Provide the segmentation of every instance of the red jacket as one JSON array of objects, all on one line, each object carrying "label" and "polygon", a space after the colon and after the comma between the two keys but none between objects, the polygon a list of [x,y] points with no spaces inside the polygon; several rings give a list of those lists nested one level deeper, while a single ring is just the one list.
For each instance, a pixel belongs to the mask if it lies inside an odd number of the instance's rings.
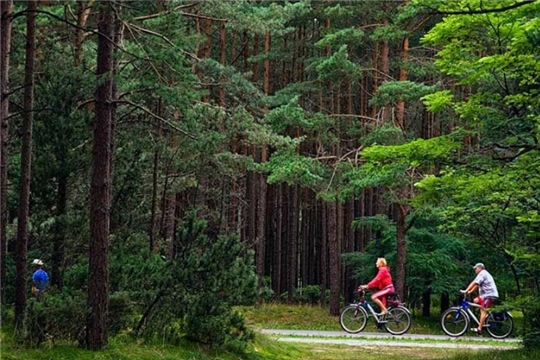
[{"label": "red jacket", "polygon": [[393,284],[393,283],[389,268],[386,266],[382,266],[378,268],[378,273],[374,279],[370,281],[367,285],[368,288],[374,288],[383,289],[388,286]]}]

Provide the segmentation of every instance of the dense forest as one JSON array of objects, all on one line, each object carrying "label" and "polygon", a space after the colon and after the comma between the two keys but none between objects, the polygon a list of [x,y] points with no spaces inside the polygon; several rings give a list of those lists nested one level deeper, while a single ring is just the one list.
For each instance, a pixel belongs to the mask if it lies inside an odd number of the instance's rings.
[{"label": "dense forest", "polygon": [[[472,264],[482,261],[496,278],[502,300],[530,315],[524,330],[540,327],[539,283],[540,269],[540,0],[345,0],[339,1],[161,0],[149,1],[1,0],[0,234],[1,296],[3,315],[12,312],[18,338],[39,342],[39,335],[26,325],[49,314],[49,331],[95,350],[106,346],[110,335],[127,328],[139,336],[174,337],[181,333],[206,344],[248,339],[249,335],[242,318],[232,310],[235,305],[269,301],[320,304],[336,315],[355,289],[374,275],[376,257],[388,258],[398,293],[426,317],[436,308],[446,309],[473,277]],[[29,292],[33,258],[42,259],[51,278],[45,302],[37,302]]]}]

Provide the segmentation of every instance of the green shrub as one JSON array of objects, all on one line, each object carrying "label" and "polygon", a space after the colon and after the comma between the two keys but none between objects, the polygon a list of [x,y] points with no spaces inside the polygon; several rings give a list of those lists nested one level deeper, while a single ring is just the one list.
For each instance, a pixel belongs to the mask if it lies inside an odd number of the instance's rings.
[{"label": "green shrub", "polygon": [[185,221],[185,225],[178,229],[178,235],[175,244],[176,253],[173,258],[163,260],[163,268],[160,272],[157,289],[149,300],[136,332],[150,338],[165,338],[175,341],[183,335],[190,340],[214,346],[220,346],[228,344],[235,349],[241,349],[250,337],[245,327],[244,319],[233,312],[233,307],[239,305],[254,305],[257,294],[257,278],[255,272],[253,251],[247,250],[236,235],[212,237],[205,234],[206,224],[191,214]]},{"label": "green shrub", "polygon": [[540,348],[540,331],[536,331],[526,334],[523,338],[523,345],[526,349],[535,350],[539,350]]},{"label": "green shrub", "polygon": [[44,341],[49,340],[53,342],[62,340],[73,341],[81,341],[84,332],[86,317],[86,302],[84,294],[80,293],[69,294],[67,293],[47,293],[43,301],[38,301],[34,298],[28,299],[27,318],[27,337],[25,340],[29,345],[38,347]]}]

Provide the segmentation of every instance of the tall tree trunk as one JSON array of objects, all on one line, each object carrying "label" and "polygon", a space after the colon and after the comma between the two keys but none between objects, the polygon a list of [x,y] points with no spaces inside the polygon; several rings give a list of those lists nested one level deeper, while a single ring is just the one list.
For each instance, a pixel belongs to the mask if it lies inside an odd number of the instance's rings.
[{"label": "tall tree trunk", "polygon": [[[55,225],[55,232],[53,244],[53,253],[51,259],[51,285],[55,286],[59,289],[61,289],[63,285],[62,276],[62,271],[64,263],[65,251],[64,253],[65,245],[65,220],[67,204],[67,189],[68,177],[67,173],[62,173],[59,177],[57,186],[56,205],[57,210],[56,215],[57,219]],[[65,168],[65,154],[63,154],[60,163],[62,164],[62,168]]]},{"label": "tall tree trunk", "polygon": [[325,307],[327,300],[326,295],[326,291],[328,287],[328,245],[328,221],[325,219],[328,219],[328,212],[326,204],[324,203],[320,204],[322,218],[321,225],[321,231],[320,258],[321,285],[321,305]]},{"label": "tall tree trunk", "polygon": [[[399,72],[399,81],[406,81],[408,77],[407,76],[407,71],[406,64],[408,59],[409,43],[409,38],[405,37],[402,42],[401,57],[402,65]],[[405,131],[405,102],[400,100],[397,104],[396,119],[396,125]]]},{"label": "tall tree trunk", "polygon": [[397,217],[396,222],[396,274],[394,284],[397,292],[403,300],[405,293],[405,288],[406,266],[407,255],[406,232],[406,228],[405,221],[408,211],[404,205],[398,205]]},{"label": "tall tree trunk", "polygon": [[[260,289],[263,285],[263,281],[265,265],[265,256],[266,238],[265,234],[266,228],[266,208],[267,186],[266,179],[264,173],[256,174],[259,182],[258,186],[257,207],[256,236],[256,263],[257,273],[259,280],[258,285]],[[266,148],[263,147],[261,155],[261,163],[266,162]]]},{"label": "tall tree trunk", "polygon": [[272,269],[273,267],[272,278],[272,288],[275,294],[279,296],[281,294],[282,272],[282,239],[283,217],[283,213],[281,210],[283,194],[283,189],[286,184],[276,184],[275,189],[274,204],[275,212],[275,243],[274,247]]},{"label": "tall tree trunk", "polygon": [[16,256],[15,309],[15,336],[21,339],[26,334],[25,322],[27,267],[28,222],[29,214],[30,190],[32,155],[32,138],[33,116],[34,89],[35,67],[36,33],[36,19],[37,1],[28,1],[27,9],[26,40],[26,52],[24,84],[25,84],[23,112],[21,162],[21,178],[19,202]]},{"label": "tall tree trunk", "polygon": [[0,1],[0,286],[0,303],[4,303],[5,295],[3,291],[6,277],[7,227],[7,154],[8,132],[9,100],[8,102],[9,84],[9,71],[10,67],[9,63],[11,43],[11,16],[13,5],[12,0]]},{"label": "tall tree trunk", "polygon": [[97,76],[99,80],[95,98],[95,112],[92,160],[92,176],[90,194],[90,232],[91,236],[89,254],[89,268],[87,332],[86,347],[91,350],[100,350],[108,345],[108,331],[107,326],[108,316],[109,271],[108,256],[112,176],[111,172],[112,156],[111,152],[113,120],[113,94],[114,90],[112,77],[114,70],[113,52],[114,46],[112,39],[115,35],[115,16],[114,1],[108,1],[101,4],[98,21],[98,33]]},{"label": "tall tree trunk", "polygon": [[289,304],[294,301],[294,292],[296,291],[297,281],[297,271],[298,263],[297,259],[298,225],[298,186],[294,185],[289,187],[289,207],[290,211],[288,221],[288,230],[287,234],[288,240],[288,297]]},{"label": "tall tree trunk", "polygon": [[422,316],[425,317],[430,317],[431,303],[431,288],[427,286],[422,295]]},{"label": "tall tree trunk", "polygon": [[85,27],[93,5],[95,0],[89,0],[88,3],[81,1],[77,3],[77,27],[75,35],[74,46],[74,65],[77,67],[82,64],[83,52],[83,43],[87,35],[84,29]]},{"label": "tall tree trunk", "polygon": [[154,251],[156,244],[156,238],[155,234],[156,230],[157,208],[158,181],[159,173],[159,150],[157,147],[154,151],[153,163],[152,184],[151,210],[150,218],[149,237],[149,247],[150,251]]},{"label": "tall tree trunk", "polygon": [[335,201],[327,204],[327,218],[328,224],[327,228],[328,238],[329,264],[330,299],[330,314],[335,316],[339,314],[340,307],[341,285],[341,279],[339,241],[337,232],[338,212],[338,205]]}]

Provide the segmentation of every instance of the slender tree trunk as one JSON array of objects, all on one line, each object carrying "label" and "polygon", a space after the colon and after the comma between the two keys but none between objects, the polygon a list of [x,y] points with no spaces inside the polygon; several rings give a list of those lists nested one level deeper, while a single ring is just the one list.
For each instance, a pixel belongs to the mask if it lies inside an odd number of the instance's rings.
[{"label": "slender tree trunk", "polygon": [[89,0],[88,3],[81,1],[77,3],[77,27],[75,35],[74,48],[74,64],[76,67],[82,65],[83,51],[83,43],[87,35],[87,34],[84,30],[93,5],[95,0]]},{"label": "slender tree trunk", "polygon": [[447,291],[446,291],[441,294],[440,303],[440,312],[441,314],[450,307],[450,300],[449,295]]},{"label": "slender tree trunk", "polygon": [[159,158],[159,150],[156,148],[154,151],[153,165],[152,184],[151,212],[150,218],[149,239],[149,247],[150,251],[154,251],[156,245],[154,240],[156,239],[155,234],[157,214],[157,196],[158,192]]},{"label": "slender tree trunk", "polygon": [[275,294],[279,296],[281,294],[282,272],[282,239],[283,217],[283,212],[281,211],[281,207],[283,195],[284,184],[276,184],[275,189],[276,189],[274,198],[276,223],[275,232],[275,242],[273,256],[273,266],[272,287]]},{"label": "slender tree trunk", "polygon": [[339,240],[337,232],[338,212],[338,206],[335,201],[327,204],[328,214],[327,212],[328,226],[327,230],[328,236],[329,264],[329,270],[330,279],[329,277],[330,289],[330,315],[335,316],[339,314],[340,306],[341,282]]},{"label": "slender tree trunk", "polygon": [[[67,186],[68,178],[67,174],[64,173],[59,176],[57,188],[57,199],[56,203],[57,211],[56,213],[57,219],[55,226],[55,232],[53,246],[53,251],[51,265],[51,285],[55,286],[59,289],[61,289],[63,285],[62,276],[62,271],[64,263],[65,251],[65,220],[67,204]],[[60,162],[65,169],[65,153],[63,158]]]},{"label": "slender tree trunk", "polygon": [[112,181],[111,176],[112,155],[111,150],[112,142],[113,100],[113,78],[114,66],[113,53],[114,45],[111,40],[115,37],[115,29],[114,0],[101,3],[98,20],[98,38],[97,73],[99,84],[96,91],[95,104],[96,114],[94,122],[94,139],[92,157],[92,174],[90,200],[90,229],[91,237],[89,253],[88,315],[86,347],[91,350],[100,350],[108,346],[108,331],[107,327],[108,317],[109,271],[108,259],[111,194]]},{"label": "slender tree trunk", "polygon": [[[265,256],[266,238],[265,234],[266,228],[266,208],[267,186],[265,175],[262,173],[257,175],[259,183],[258,186],[256,232],[256,263],[257,273],[259,280],[259,288],[263,287],[264,268],[265,270]],[[266,148],[263,147],[261,157],[261,162],[266,162]]]},{"label": "slender tree trunk", "polygon": [[320,257],[321,286],[321,305],[325,307],[327,300],[326,295],[326,291],[328,287],[328,227],[328,213],[326,203],[320,204],[322,219],[321,224],[321,232]]},{"label": "slender tree trunk", "polygon": [[431,303],[431,290],[430,288],[426,288],[422,295],[422,316],[425,317],[430,317]]},{"label": "slender tree trunk", "polygon": [[[401,52],[401,60],[403,65],[401,66],[399,74],[399,81],[406,81],[408,77],[407,76],[407,71],[406,64],[408,59],[409,43],[409,38],[406,36],[403,40]],[[405,131],[405,102],[400,100],[397,104],[396,119],[396,125]]]},{"label": "slender tree trunk", "polygon": [[396,222],[396,273],[394,283],[396,291],[402,299],[404,299],[405,291],[406,265],[407,255],[406,232],[405,220],[408,212],[404,205],[398,205],[397,217]]},{"label": "slender tree trunk", "polygon": [[6,278],[7,238],[7,164],[8,123],[9,109],[8,93],[9,91],[9,81],[11,37],[11,16],[13,5],[12,0],[0,1],[0,303],[4,303],[5,298],[4,287]]},{"label": "slender tree trunk", "polygon": [[294,185],[289,188],[289,207],[290,211],[288,221],[288,230],[287,234],[288,238],[288,289],[288,300],[290,304],[294,301],[294,292],[296,291],[297,281],[297,271],[298,263],[297,259],[298,225],[298,187]]},{"label": "slender tree trunk", "polygon": [[25,325],[25,321],[27,269],[28,220],[29,216],[31,171],[32,159],[32,138],[33,116],[34,89],[35,67],[36,33],[36,19],[37,1],[28,1],[27,9],[26,42],[26,55],[24,84],[25,82],[23,123],[22,128],[21,171],[21,181],[19,201],[16,258],[15,305],[15,336],[21,339],[25,336],[26,330]]}]

